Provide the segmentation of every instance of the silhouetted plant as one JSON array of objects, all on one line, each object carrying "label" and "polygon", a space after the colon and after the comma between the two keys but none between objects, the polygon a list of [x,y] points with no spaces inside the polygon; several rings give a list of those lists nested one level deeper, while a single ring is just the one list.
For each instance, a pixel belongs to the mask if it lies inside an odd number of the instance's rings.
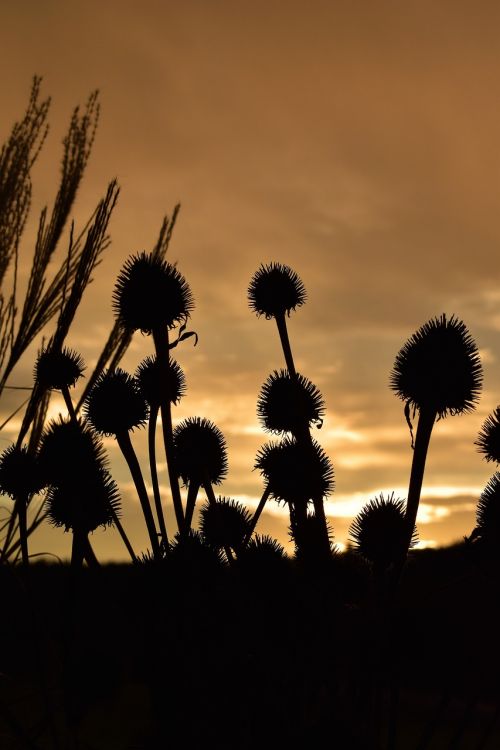
[{"label": "silhouetted plant", "polygon": [[[119,517],[120,509],[120,500],[117,486],[108,473],[96,467],[94,472],[69,483],[63,482],[51,488],[47,497],[47,505],[48,517],[52,525],[73,531],[72,566],[79,567],[88,551],[88,534],[93,531],[99,526],[110,526]],[[90,560],[96,559],[91,555]]]},{"label": "silhouetted plant", "polygon": [[144,426],[148,413],[147,404],[138,387],[137,381],[120,367],[112,372],[106,371],[98,378],[89,394],[85,406],[86,416],[96,431],[105,435],[114,435],[127,463],[137,491],[151,543],[153,552],[157,558],[161,558],[161,550],[146,488],[140,466],[130,438],[129,432],[136,428]]},{"label": "silhouetted plant", "polygon": [[165,449],[174,509],[179,531],[184,528],[184,516],[178,480],[178,473],[174,468],[172,418],[171,414],[170,355],[169,331],[180,324],[178,341],[192,334],[182,331],[195,304],[188,283],[175,267],[152,254],[141,253],[128,259],[118,277],[113,295],[113,306],[117,319],[125,330],[140,330],[152,334],[155,347],[158,364],[163,373],[164,383],[160,405]]},{"label": "silhouetted plant", "polygon": [[[356,551],[372,564],[376,570],[382,571],[396,564],[399,560],[401,552],[401,539],[405,537],[406,522],[404,501],[395,497],[393,492],[386,498],[382,493],[377,497],[370,500],[356,517],[350,526],[349,535]],[[414,547],[418,540],[418,534],[414,527],[409,548]]]},{"label": "silhouetted plant", "polygon": [[307,523],[307,503],[318,499],[322,501],[334,490],[334,474],[331,462],[319,444],[312,440],[310,444],[299,443],[294,439],[286,438],[280,443],[269,443],[262,447],[256,457],[255,466],[265,478],[269,488],[270,495],[279,501],[289,504],[292,533],[300,540],[301,530]]},{"label": "silhouetted plant", "polygon": [[325,412],[325,404],[321,394],[311,381],[298,373],[295,380],[285,369],[271,374],[262,387],[257,404],[257,414],[264,429],[271,432],[278,433],[292,432],[296,437],[303,429],[305,421],[309,426],[315,424],[320,427],[322,425]]},{"label": "silhouetted plant", "polygon": [[32,495],[41,491],[47,484],[37,456],[31,452],[27,446],[19,447],[11,444],[0,456],[0,493],[10,496],[15,502],[13,515],[18,518],[23,565],[28,565],[27,523],[26,516],[27,507]]},{"label": "silhouetted plant", "polygon": [[500,473],[496,472],[489,480],[480,497],[477,505],[476,516],[476,527],[473,533],[473,538],[478,539],[487,546],[489,551],[494,551],[500,557]]},{"label": "silhouetted plant", "polygon": [[186,531],[190,528],[199,488],[203,486],[209,502],[215,501],[212,485],[219,485],[226,477],[228,468],[226,444],[223,434],[215,424],[208,419],[196,417],[192,417],[185,420],[176,427],[173,434],[174,453],[176,469],[185,486],[189,487],[186,504],[185,525]]},{"label": "silhouetted plant", "polygon": [[215,503],[207,502],[200,511],[200,531],[206,542],[211,545],[221,549],[230,548],[238,555],[248,533],[251,521],[250,513],[246,510],[242,504],[230,498],[218,497]]},{"label": "silhouetted plant", "polygon": [[406,509],[406,531],[401,554],[403,560],[410,545],[417,515],[428,447],[435,419],[467,412],[473,409],[479,397],[482,381],[482,370],[477,347],[464,323],[453,316],[448,320],[444,314],[438,318],[432,319],[422,326],[404,345],[397,356],[390,380],[391,387],[399,397],[406,402],[405,413],[409,422],[411,409],[418,410],[419,415]]},{"label": "silhouetted plant", "polygon": [[[164,374],[158,363],[157,358],[148,356],[137,367],[135,376],[141,392],[149,406],[148,439],[149,460],[154,499],[160,531],[165,549],[168,549],[168,537],[161,500],[156,463],[156,447],[155,443],[157,419],[162,397],[164,382]],[[170,360],[170,401],[175,405],[186,394],[186,383],[184,374],[181,368],[175,360]]]},{"label": "silhouetted plant", "polygon": [[61,390],[70,417],[76,421],[76,415],[69,391],[83,374],[85,367],[82,357],[76,352],[67,348],[59,349],[49,347],[42,351],[38,357],[35,366],[35,380],[42,390]]},{"label": "silhouetted plant", "polygon": [[482,426],[475,443],[478,447],[479,452],[483,454],[484,458],[488,461],[493,461],[500,464],[500,406],[498,406],[493,413],[489,415]]},{"label": "silhouetted plant", "polygon": [[221,549],[207,544],[200,532],[191,529],[186,533],[182,534],[178,532],[175,536],[173,541],[170,545],[168,565],[171,570],[177,571],[180,576],[191,573],[198,575],[202,574],[208,577],[219,569],[224,565],[224,560]]},{"label": "silhouetted plant", "polygon": [[269,575],[269,572],[276,571],[280,572],[288,562],[288,558],[282,545],[275,539],[268,535],[262,535],[256,534],[241,551],[238,557],[238,565],[251,572],[258,571]]}]

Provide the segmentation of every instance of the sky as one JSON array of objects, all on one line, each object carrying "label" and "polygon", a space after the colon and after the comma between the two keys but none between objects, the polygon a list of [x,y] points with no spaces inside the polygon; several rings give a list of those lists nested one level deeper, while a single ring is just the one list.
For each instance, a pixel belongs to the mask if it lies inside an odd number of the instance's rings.
[{"label": "sky", "polygon": [[[313,434],[333,461],[336,488],[325,507],[338,544],[347,544],[351,519],[367,501],[384,491],[406,497],[412,452],[402,404],[388,387],[395,356],[408,337],[427,320],[443,313],[463,319],[480,349],[484,370],[483,394],[475,413],[439,421],[433,433],[417,525],[422,545],[446,545],[473,531],[477,499],[496,467],[484,462],[473,444],[481,425],[500,400],[500,293],[499,288],[500,104],[497,94],[500,65],[498,38],[500,5],[486,2],[253,1],[226,0],[171,2],[20,0],[0,8],[0,59],[3,69],[1,142],[24,112],[33,74],[43,75],[42,96],[51,96],[50,134],[33,172],[33,206],[21,246],[21,284],[32,254],[38,212],[55,197],[63,137],[72,111],[96,88],[100,89],[101,117],[93,152],[72,215],[81,227],[115,176],[122,190],[109,228],[112,242],[85,297],[67,343],[81,352],[91,370],[113,322],[111,295],[118,272],[129,254],[153,248],[163,216],[182,204],[169,255],[190,284],[196,303],[189,326],[200,335],[196,348],[189,339],[175,353],[187,376],[188,392],[173,417],[204,416],[218,424],[228,443],[229,473],[219,492],[256,507],[263,482],[253,467],[256,451],[269,439],[258,423],[255,408],[261,385],[271,372],[284,366],[275,325],[252,314],[247,303],[247,285],[260,264],[276,261],[292,266],[304,282],[309,300],[290,317],[289,328],[297,369],[318,385],[328,406],[324,426]],[[138,550],[147,548],[146,531],[127,471],[112,440],[105,440],[123,501],[123,522]],[[31,539],[31,551],[69,556],[71,536],[45,525]],[[126,553],[116,531],[98,529],[91,539],[100,559],[126,559]],[[271,501],[258,529],[288,543],[286,510]],[[123,363],[131,372],[152,349],[150,339],[137,335]],[[31,385],[34,351],[29,352],[13,375],[11,385]],[[0,412],[7,415],[20,397],[14,391],[4,395]],[[0,438],[5,447],[14,439],[19,423],[13,420]],[[144,461],[144,434],[132,438]],[[159,476],[168,498],[165,463]],[[55,397],[50,415],[64,409]]]}]

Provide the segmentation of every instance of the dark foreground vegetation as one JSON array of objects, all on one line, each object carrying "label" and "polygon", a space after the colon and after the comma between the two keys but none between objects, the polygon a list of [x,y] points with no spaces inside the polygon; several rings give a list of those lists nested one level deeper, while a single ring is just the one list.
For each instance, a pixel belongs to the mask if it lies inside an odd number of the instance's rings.
[{"label": "dark foreground vegetation", "polygon": [[327,568],[309,569],[284,561],[232,567],[194,558],[188,566],[171,561],[163,566],[106,566],[98,570],[82,569],[74,582],[70,566],[36,564],[25,570],[7,567],[0,570],[3,601],[9,604],[1,619],[3,652],[1,692],[0,741],[1,748],[164,748],[213,746],[227,748],[285,747],[380,748],[460,748],[470,750],[500,747],[500,703],[498,631],[500,619],[497,575],[466,544],[445,550],[415,552],[406,568],[401,593],[390,609],[380,607],[368,566],[353,554],[335,556]]},{"label": "dark foreground vegetation", "polygon": [[[263,480],[262,496],[255,511],[217,492],[228,472],[228,457],[223,433],[209,418],[193,416],[177,424],[172,413],[189,385],[173,354],[198,341],[190,327],[195,301],[187,280],[166,257],[179,208],[164,220],[154,250],[128,256],[116,281],[112,298],[115,323],[79,398],[74,397],[86,367],[80,354],[66,345],[79,303],[109,242],[107,228],[119,194],[114,181],[80,233],[71,225],[67,254],[51,279],[49,273],[92,148],[99,109],[97,94],[92,94],[83,113],[75,109],[64,143],[61,182],[52,211],[42,210],[27,289],[20,305],[17,276],[19,245],[30,207],[31,168],[43,143],[49,102],[39,102],[40,81],[35,79],[27,111],[0,153],[0,395],[11,387],[17,364],[29,345],[52,327],[50,338],[41,340],[27,397],[2,424],[23,410],[18,437],[0,455],[0,492],[7,502],[0,529],[0,588],[2,595],[0,682],[0,748],[40,750],[89,750],[93,748],[262,747],[331,747],[376,750],[496,748],[500,744],[498,574],[500,567],[500,473],[495,473],[478,499],[476,526],[457,548],[416,552],[418,510],[431,436],[437,421],[473,410],[481,393],[482,371],[477,346],[462,320],[442,314],[423,324],[401,347],[388,381],[402,402],[413,448],[406,499],[382,495],[369,499],[351,525],[349,553],[338,553],[323,502],[334,490],[334,467],[312,432],[323,423],[326,407],[318,387],[296,370],[286,320],[307,301],[305,287],[294,269],[275,262],[260,265],[248,285],[250,311],[274,324],[280,347],[276,365],[255,401],[262,429],[275,437],[260,448],[254,463]],[[122,501],[102,442],[112,435],[129,467],[148,533],[149,549],[139,553],[121,522]],[[31,537],[44,522],[72,533],[70,564],[38,564],[30,553]],[[260,533],[259,521],[267,501],[286,505],[294,554],[288,557],[279,542]],[[130,559],[129,565],[102,566],[92,547],[92,531],[115,525]],[[486,460],[499,464],[500,456],[500,411],[498,407],[485,422],[475,444]],[[152,352],[129,374],[118,366],[132,338],[139,331],[150,338]],[[159,491],[156,451],[159,440],[168,467],[169,492]],[[148,462],[141,466],[131,438],[143,427],[147,430]],[[62,393],[65,412],[47,423],[47,407],[54,391]],[[167,529],[167,506],[172,507],[175,523]],[[199,529],[192,526],[199,505]]]}]

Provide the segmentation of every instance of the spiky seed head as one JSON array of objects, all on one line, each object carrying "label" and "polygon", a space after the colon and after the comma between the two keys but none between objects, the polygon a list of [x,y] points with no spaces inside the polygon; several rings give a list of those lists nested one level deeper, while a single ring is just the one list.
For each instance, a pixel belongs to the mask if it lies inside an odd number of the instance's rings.
[{"label": "spiky seed head", "polygon": [[268,535],[260,535],[256,534],[238,554],[237,562],[238,566],[251,575],[258,574],[271,575],[275,573],[281,576],[289,562],[283,546],[275,539]]},{"label": "spiky seed head", "polygon": [[177,533],[169,547],[168,561],[171,566],[178,568],[181,575],[190,573],[203,574],[209,574],[214,571],[223,566],[224,562],[222,551],[207,544],[200,532],[191,529],[187,534],[181,535]]},{"label": "spiky seed head", "polygon": [[148,416],[148,409],[146,401],[139,390],[138,384],[134,377],[120,368],[102,373],[96,381],[85,402],[85,414],[96,431],[104,435],[115,435],[130,431],[145,424]]},{"label": "spiky seed head", "polygon": [[150,333],[155,328],[167,326],[169,329],[186,320],[194,307],[194,301],[188,283],[175,266],[151,254],[142,252],[128,258],[118,276],[113,295],[113,307],[115,315],[124,329],[131,331],[140,330],[145,333]]},{"label": "spiky seed head", "polygon": [[484,458],[488,461],[494,461],[500,464],[500,406],[497,406],[494,412],[489,415],[482,426],[475,444],[478,448],[479,452],[483,454]]},{"label": "spiky seed head", "polygon": [[400,398],[419,410],[423,407],[435,410],[439,417],[467,412],[473,410],[479,398],[482,382],[482,369],[477,347],[464,323],[454,316],[448,319],[444,314],[425,323],[404,345],[397,356],[390,380],[390,386]]},{"label": "spiky seed head", "polygon": [[[155,356],[147,356],[139,365],[136,371],[135,376],[139,386],[140,391],[151,408],[157,408],[160,406],[162,395],[165,385],[165,381],[163,369],[159,365]],[[174,360],[170,360],[169,382],[170,396],[170,401],[176,405],[186,393],[186,382],[184,374],[179,364]]]},{"label": "spiky seed head", "polygon": [[297,380],[291,377],[287,370],[281,370],[272,372],[262,387],[257,404],[257,414],[264,429],[271,432],[278,433],[291,432],[296,435],[307,424],[311,425],[316,423],[321,427],[325,411],[325,405],[321,394],[314,384],[305,377],[297,373]]},{"label": "spiky seed head", "polygon": [[200,517],[200,530],[206,542],[211,545],[218,548],[229,547],[238,551],[250,529],[251,517],[248,511],[241,503],[229,498],[219,497],[215,503],[206,503],[201,510]]},{"label": "spiky seed head", "polygon": [[87,424],[80,421],[66,420],[60,419],[50,421],[44,431],[41,440],[39,455],[40,464],[49,484],[56,486],[63,484],[78,483],[85,477],[106,469],[108,462],[103,446],[94,430]]},{"label": "spiky seed head", "polygon": [[28,450],[26,446],[18,447],[13,443],[0,455],[0,493],[15,498],[19,497],[26,498],[33,494],[40,492],[47,484],[37,456]]},{"label": "spiky seed head", "polygon": [[490,479],[480,496],[476,511],[477,536],[484,541],[495,543],[496,547],[500,542],[500,473],[496,472]]},{"label": "spiky seed head", "polygon": [[[393,492],[386,499],[382,493],[377,497],[370,500],[356,517],[350,527],[349,536],[357,552],[379,569],[385,569],[396,562],[404,547],[406,531],[405,506],[404,501],[395,497]],[[410,548],[414,547],[418,540],[417,532],[414,527],[412,534]]]},{"label": "spiky seed head", "polygon": [[176,471],[186,486],[190,481],[202,485],[206,479],[212,484],[221,484],[227,473],[227,453],[225,439],[219,428],[207,418],[192,417],[181,422],[174,430],[173,435]]},{"label": "spiky seed head", "polygon": [[85,368],[83,359],[76,351],[66,348],[61,350],[53,349],[49,347],[41,352],[35,364],[34,375],[35,379],[39,385],[48,390],[61,390],[66,387],[70,388],[74,386],[83,373]]},{"label": "spiky seed head", "polygon": [[66,483],[50,489],[46,499],[46,506],[49,520],[54,526],[64,527],[65,531],[78,529],[87,533],[94,531],[97,527],[113,525],[113,511],[119,517],[121,508],[119,492],[116,484],[107,471],[102,471],[86,477],[79,482]]},{"label": "spiky seed head", "polygon": [[288,266],[275,262],[266,265],[262,264],[252,278],[248,290],[248,298],[250,307],[258,316],[263,315],[268,319],[286,314],[290,315],[291,311],[302,305],[306,300],[306,292],[303,283],[295,271]]},{"label": "spiky seed head", "polygon": [[302,503],[326,497],[334,490],[334,472],[331,462],[321,447],[315,440],[309,445],[297,442],[293,439],[286,438],[279,443],[268,443],[261,448],[256,457],[255,468],[259,470],[268,482],[271,494],[276,500],[291,503]]}]

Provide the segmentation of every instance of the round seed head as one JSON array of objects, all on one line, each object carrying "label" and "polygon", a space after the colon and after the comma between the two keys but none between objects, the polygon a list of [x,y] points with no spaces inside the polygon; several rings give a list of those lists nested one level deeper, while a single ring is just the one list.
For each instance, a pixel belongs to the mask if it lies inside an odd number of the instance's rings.
[{"label": "round seed head", "polygon": [[334,486],[334,471],[329,459],[319,444],[315,440],[308,446],[289,438],[285,438],[281,443],[269,443],[262,447],[257,455],[255,466],[266,479],[269,485],[271,494],[276,500],[294,504],[306,502],[310,500],[321,499],[332,493]]},{"label": "round seed head", "polygon": [[97,435],[90,426],[79,421],[58,419],[50,422],[46,428],[42,436],[39,454],[40,464],[48,483],[55,486],[73,483],[77,484],[85,477],[105,469],[107,465],[107,458],[103,447]]},{"label": "round seed head", "polygon": [[497,546],[500,542],[500,473],[496,472],[490,479],[480,496],[476,510],[477,536],[485,541],[492,542]]},{"label": "round seed head", "polygon": [[265,430],[276,433],[291,432],[295,434],[306,424],[317,424],[321,427],[325,411],[325,405],[320,392],[313,383],[302,375],[297,374],[297,380],[293,379],[287,370],[275,371],[268,377],[261,390],[257,405],[257,414]]},{"label": "round seed head", "polygon": [[306,291],[300,278],[289,266],[274,262],[267,265],[262,264],[251,280],[248,290],[248,297],[250,308],[259,315],[263,315],[268,319],[286,314],[305,303],[306,297]]},{"label": "round seed head", "polygon": [[482,453],[487,461],[494,461],[500,464],[500,406],[498,406],[492,414],[488,416],[483,425],[475,442],[478,447],[479,452]]},{"label": "round seed head", "polygon": [[35,367],[34,376],[37,382],[44,388],[50,390],[61,390],[65,387],[71,388],[75,385],[78,379],[82,376],[85,366],[82,357],[75,351],[65,348],[61,350],[56,350],[49,348],[41,352],[36,362]]},{"label": "round seed head", "polygon": [[46,482],[37,456],[32,453],[25,446],[17,448],[13,443],[0,455],[0,492],[13,498],[21,497],[25,498],[32,494],[40,492],[45,487]]},{"label": "round seed head", "polygon": [[101,374],[94,385],[85,402],[85,414],[96,431],[104,435],[114,435],[130,431],[145,424],[148,414],[148,408],[145,400],[139,389],[137,381],[122,369],[118,368],[113,371],[108,371]]},{"label": "round seed head", "polygon": [[190,481],[201,485],[207,480],[212,484],[221,484],[227,473],[227,454],[225,440],[223,434],[215,424],[204,418],[195,417],[186,419],[174,429],[173,436],[175,455],[175,465],[178,474],[186,486]]},{"label": "round seed head", "polygon": [[463,322],[453,316],[448,320],[444,314],[438,318],[432,319],[422,326],[404,345],[397,356],[390,380],[390,385],[399,397],[418,409],[425,407],[435,410],[439,417],[467,412],[474,409],[479,397],[482,381],[482,370],[478,350],[475,343]]},{"label": "round seed head", "polygon": [[244,559],[250,568],[253,565],[265,568],[275,565],[288,560],[284,547],[275,539],[268,535],[262,535],[256,534],[248,543],[240,555],[239,560]]},{"label": "round seed head", "polygon": [[217,548],[229,547],[237,551],[240,547],[250,529],[251,517],[246,507],[234,500],[220,496],[215,503],[206,503],[200,513],[200,530],[205,540],[208,544]]},{"label": "round seed head", "polygon": [[[161,396],[165,386],[165,380],[163,370],[159,365],[155,356],[148,356],[139,365],[136,371],[135,376],[139,386],[140,391],[151,408],[159,408],[161,401]],[[171,360],[169,376],[170,401],[176,405],[186,393],[186,382],[184,374],[180,366],[175,360]]]},{"label": "round seed head", "polygon": [[88,533],[100,526],[110,526],[113,522],[113,511],[118,517],[120,513],[120,498],[117,486],[108,472],[101,471],[86,477],[82,481],[65,484],[51,488],[46,499],[46,504],[49,520],[54,526],[63,527],[67,530],[79,529]]},{"label": "round seed head", "polygon": [[188,284],[176,267],[161,259],[156,258],[151,254],[142,252],[127,259],[118,277],[113,294],[113,309],[118,320],[125,329],[131,331],[140,330],[145,333],[149,333],[155,328],[165,326],[170,329],[188,318],[194,306],[194,301]]},{"label": "round seed head", "polygon": [[209,574],[219,568],[224,564],[222,551],[207,544],[201,534],[191,529],[188,534],[182,535],[178,533],[175,535],[174,540],[170,545],[168,558],[169,564],[179,569],[180,575],[188,573]]},{"label": "round seed head", "polygon": [[[383,494],[368,502],[352,523],[349,532],[351,540],[357,552],[377,567],[385,569],[396,562],[403,546],[406,532],[405,503],[392,493],[386,499]],[[418,538],[415,527],[411,539],[410,548],[416,545]]]}]

